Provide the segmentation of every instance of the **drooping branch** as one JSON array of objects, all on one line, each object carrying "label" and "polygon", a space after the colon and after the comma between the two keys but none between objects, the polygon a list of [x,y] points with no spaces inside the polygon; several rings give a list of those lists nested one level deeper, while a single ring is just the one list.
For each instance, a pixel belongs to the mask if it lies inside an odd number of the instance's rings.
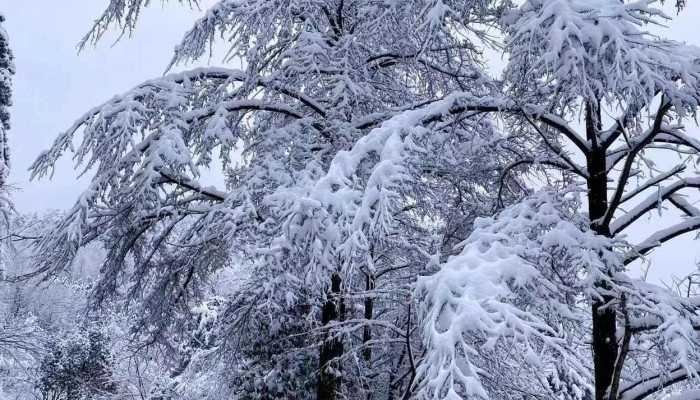
[{"label": "drooping branch", "polygon": [[547,147],[555,154],[562,159],[565,164],[568,165],[571,170],[581,177],[585,179],[588,177],[588,173],[586,172],[585,168],[579,165],[570,158],[563,149],[555,145],[549,140],[545,134],[540,128],[529,116],[524,115],[528,122],[538,133]]},{"label": "drooping branch", "polygon": [[499,182],[498,200],[501,207],[503,205],[502,198],[502,194],[505,187],[505,181],[511,171],[520,166],[525,165],[542,165],[557,168],[564,171],[568,171],[576,174],[584,178],[586,178],[585,171],[578,171],[567,164],[558,160],[549,160],[527,159],[521,159],[511,163],[504,168],[500,175]]},{"label": "drooping branch", "polygon": [[[543,112],[536,110],[529,110],[528,108],[519,106],[511,101],[499,101],[492,104],[486,103],[461,104],[458,102],[450,108],[447,113],[451,115],[457,115],[466,112],[493,113],[502,113],[526,116],[544,124],[556,130],[562,134],[568,139],[581,151],[585,154],[590,151],[590,147],[584,139],[563,119],[551,113]],[[422,121],[426,125],[443,119],[444,115],[438,114],[428,117]]]},{"label": "drooping branch", "polygon": [[216,105],[188,113],[185,120],[190,123],[196,122],[210,118],[217,113],[219,109],[224,109],[229,112],[244,111],[266,111],[279,113],[297,119],[303,118],[303,115],[299,113],[295,110],[283,103],[272,103],[256,100],[234,100],[232,101],[224,102]]},{"label": "drooping branch", "polygon": [[165,182],[177,185],[203,195],[213,200],[221,202],[225,201],[227,195],[225,192],[209,187],[203,187],[198,183],[187,177],[174,174],[170,172],[161,170],[159,172]]}]

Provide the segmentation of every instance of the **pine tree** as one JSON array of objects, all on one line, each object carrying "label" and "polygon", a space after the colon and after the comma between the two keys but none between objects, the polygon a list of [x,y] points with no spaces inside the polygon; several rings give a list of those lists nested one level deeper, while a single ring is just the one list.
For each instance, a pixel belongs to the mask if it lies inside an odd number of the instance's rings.
[{"label": "pine tree", "polygon": [[12,91],[11,80],[12,76],[15,72],[12,53],[9,44],[9,38],[1,23],[4,21],[4,16],[0,13],[0,150],[3,154],[0,154],[0,186],[5,187],[8,174],[9,174],[9,162],[10,162],[7,132],[10,128],[10,117],[8,108],[11,106],[11,89]]}]

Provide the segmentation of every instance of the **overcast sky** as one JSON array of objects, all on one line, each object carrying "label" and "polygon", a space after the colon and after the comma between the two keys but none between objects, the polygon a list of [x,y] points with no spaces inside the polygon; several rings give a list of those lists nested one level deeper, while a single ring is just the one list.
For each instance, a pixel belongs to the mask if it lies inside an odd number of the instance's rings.
[{"label": "overcast sky", "polygon": [[114,44],[115,35],[102,42],[95,48],[91,47],[78,54],[76,45],[106,4],[107,0],[42,0],[29,2],[21,0],[0,0],[0,9],[7,17],[6,26],[16,58],[17,73],[14,84],[14,105],[11,110],[12,118],[11,142],[13,163],[11,180],[22,190],[14,195],[19,211],[29,211],[69,207],[76,198],[76,194],[85,185],[77,181],[69,159],[61,165],[52,181],[29,182],[28,168],[39,152],[48,147],[58,134],[89,109],[145,80],[162,75],[176,43],[201,12],[178,6],[174,1],[172,6],[161,7],[158,1],[143,16],[143,22],[133,39],[124,39]]},{"label": "overcast sky", "polygon": [[[11,180],[19,189],[14,196],[19,211],[29,212],[70,207],[85,183],[77,180],[70,159],[61,163],[52,181],[29,182],[28,167],[40,152],[48,147],[57,135],[90,108],[148,79],[161,75],[170,58],[173,48],[201,11],[188,9],[174,3],[163,8],[158,0],[144,14],[140,25],[133,38],[122,40],[113,45],[114,40],[104,40],[99,46],[77,53],[76,45],[106,4],[108,0],[0,0],[0,9],[7,18],[6,25],[16,59],[17,72],[14,88],[14,105],[11,111],[13,128],[10,133],[13,165]],[[654,255],[651,276],[655,279],[668,279],[671,273],[681,274],[691,270],[700,258],[698,243],[686,238],[672,243]],[[690,2],[688,8],[673,21],[671,28],[664,31],[667,37],[700,45],[700,3]],[[658,220],[651,220],[637,231],[639,236],[658,228]],[[693,132],[700,135],[700,129],[694,128]]]}]

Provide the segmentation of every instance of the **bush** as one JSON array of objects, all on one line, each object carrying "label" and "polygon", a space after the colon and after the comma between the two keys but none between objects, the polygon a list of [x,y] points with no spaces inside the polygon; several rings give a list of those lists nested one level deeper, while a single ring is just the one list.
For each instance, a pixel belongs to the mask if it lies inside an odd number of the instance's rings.
[{"label": "bush", "polygon": [[101,332],[81,330],[76,334],[53,343],[50,349],[50,353],[43,359],[39,368],[39,376],[38,389],[43,400],[80,400],[95,399],[116,392],[116,385],[112,379],[112,356],[109,351],[108,340]]}]

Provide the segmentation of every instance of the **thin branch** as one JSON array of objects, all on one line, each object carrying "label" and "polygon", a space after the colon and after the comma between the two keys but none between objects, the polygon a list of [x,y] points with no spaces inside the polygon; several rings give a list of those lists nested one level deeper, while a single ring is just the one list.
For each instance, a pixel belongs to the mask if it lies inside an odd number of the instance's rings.
[{"label": "thin branch", "polygon": [[624,330],[624,334],[622,339],[622,343],[615,362],[612,381],[610,388],[609,400],[614,400],[618,398],[618,393],[621,375],[629,350],[632,334],[630,323],[629,313],[627,309],[627,302],[624,292],[621,299],[621,310],[624,316],[625,321]]},{"label": "thin branch", "polygon": [[568,166],[569,164],[570,169],[585,179],[588,177],[588,174],[583,167],[577,164],[565,153],[563,149],[555,146],[546,136],[544,132],[535,123],[529,116],[525,115],[525,117],[528,122],[538,133],[544,142],[547,147],[564,161]]},{"label": "thin branch", "polygon": [[[573,129],[568,124],[565,120],[551,113],[540,113],[530,112],[522,107],[514,105],[496,105],[474,104],[468,104],[466,105],[454,105],[447,111],[451,115],[455,115],[467,112],[492,113],[507,113],[521,115],[526,115],[555,129],[561,133],[566,137],[580,150],[584,153],[590,152],[590,147],[584,139]],[[443,114],[434,114],[424,119],[422,123],[426,125],[430,123],[440,121],[445,118]]]},{"label": "thin branch", "polygon": [[[497,197],[500,205],[502,205],[502,195],[505,184],[505,180],[512,170],[519,166],[528,164],[533,165],[546,165],[569,171],[578,174],[578,171],[574,170],[568,165],[558,161],[554,160],[521,159],[513,162],[505,167],[501,173],[499,180],[499,188]],[[587,176],[583,175],[581,176],[585,178]]]},{"label": "thin branch", "polygon": [[[641,400],[673,384],[687,380],[690,376],[689,372],[684,367],[680,366],[670,371],[666,371],[646,376],[633,383],[626,385],[620,392],[619,400]],[[696,369],[700,366],[695,366]]]},{"label": "thin branch", "polygon": [[163,182],[174,184],[196,192],[214,200],[222,202],[226,200],[226,193],[222,191],[207,187],[202,187],[200,184],[189,178],[181,175],[176,176],[172,173],[160,170],[159,174],[163,177]]},{"label": "thin branch", "polygon": [[613,218],[615,212],[619,206],[630,176],[633,164],[639,152],[643,150],[645,146],[651,143],[653,139],[661,130],[662,123],[667,111],[671,108],[671,103],[662,97],[661,103],[655,117],[653,125],[628,151],[625,162],[618,181],[616,189],[602,220],[601,226],[608,226]]},{"label": "thin branch", "polygon": [[682,172],[686,169],[686,165],[682,164],[679,164],[672,169],[666,172],[653,177],[648,180],[630,192],[622,196],[620,200],[620,204],[624,203],[635,197],[651,187],[655,186],[668,179]]},{"label": "thin branch", "polygon": [[693,217],[685,220],[666,229],[657,232],[652,235],[633,248],[624,258],[624,264],[626,265],[636,260],[662,244],[681,235],[700,229],[700,217]]},{"label": "thin branch", "polygon": [[658,206],[659,202],[668,199],[682,189],[691,188],[700,188],[700,176],[693,178],[687,178],[681,179],[670,185],[659,189],[658,193],[650,195],[631,210],[618,218],[610,225],[611,234],[617,234],[633,223],[649,211]]}]

